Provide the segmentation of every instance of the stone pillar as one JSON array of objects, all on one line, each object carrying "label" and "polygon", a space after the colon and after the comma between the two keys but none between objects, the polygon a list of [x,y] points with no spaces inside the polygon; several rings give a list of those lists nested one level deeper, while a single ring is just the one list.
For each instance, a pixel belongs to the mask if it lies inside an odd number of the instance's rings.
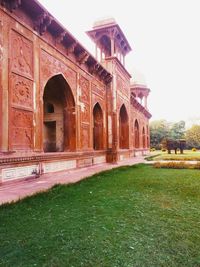
[{"label": "stone pillar", "polygon": [[3,39],[2,35],[3,31],[3,24],[0,20],[0,108],[1,106],[0,111],[0,152],[2,149],[2,137],[3,133],[2,124],[2,111],[3,113],[2,106],[2,93],[3,89],[2,78],[2,73],[3,57]]},{"label": "stone pillar", "polygon": [[34,151],[42,152],[43,150],[43,95],[41,95],[41,92],[44,92],[44,88],[41,88],[40,79],[40,45],[37,37],[34,34],[34,39],[33,43],[34,49],[33,48],[34,66],[34,81],[33,94],[33,98],[34,104],[33,102],[34,114]]},{"label": "stone pillar", "polygon": [[[9,140],[8,136],[9,118],[9,102],[8,98],[9,94],[8,83],[8,61],[9,55],[8,57],[9,49],[9,27],[5,21],[0,21],[0,105],[1,109],[0,114],[0,118],[1,122],[0,127],[0,151],[1,151],[5,152],[9,150]],[[3,42],[4,39],[4,44]]]}]

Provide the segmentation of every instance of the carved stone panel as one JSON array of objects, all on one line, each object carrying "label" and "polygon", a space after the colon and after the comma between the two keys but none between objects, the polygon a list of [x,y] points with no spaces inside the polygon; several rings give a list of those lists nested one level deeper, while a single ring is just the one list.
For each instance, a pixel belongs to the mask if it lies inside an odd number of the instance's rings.
[{"label": "carved stone panel", "polygon": [[[41,73],[42,81],[45,83],[53,76],[59,73],[63,73],[65,77],[67,82],[71,88],[74,93],[75,93],[77,78],[77,73],[67,66],[62,62],[45,51],[43,50],[41,50]],[[45,86],[45,84],[42,85]]]},{"label": "carved stone panel", "polygon": [[11,93],[11,98],[12,104],[32,109],[33,107],[33,82],[30,80],[18,75],[17,75],[13,73],[11,75],[11,89],[10,87]]},{"label": "carved stone panel", "polygon": [[80,78],[81,97],[81,101],[87,103],[91,102],[90,101],[89,81],[85,78],[82,75]]},{"label": "carved stone panel", "polygon": [[89,139],[90,135],[90,132],[89,125],[85,124],[82,124],[81,127],[81,143],[82,149],[86,149],[89,148],[89,144],[90,138]]},{"label": "carved stone panel", "polygon": [[21,109],[12,108],[12,113],[11,111],[12,116],[11,123],[11,143],[12,149],[31,149],[33,146],[33,113],[28,111],[20,110]]},{"label": "carved stone panel", "polygon": [[117,75],[117,90],[121,92],[123,95],[128,96],[129,94],[129,85],[127,88],[127,85],[125,81],[120,77],[122,76]]},{"label": "carved stone panel", "polygon": [[11,65],[11,71],[19,73],[27,77],[33,77],[33,46],[32,42],[24,37],[18,33],[14,31],[11,31],[10,42],[10,47],[11,61],[10,59]]},{"label": "carved stone panel", "polygon": [[87,123],[91,122],[90,121],[90,108],[89,104],[84,103],[84,107],[82,108],[81,115],[81,121]]}]

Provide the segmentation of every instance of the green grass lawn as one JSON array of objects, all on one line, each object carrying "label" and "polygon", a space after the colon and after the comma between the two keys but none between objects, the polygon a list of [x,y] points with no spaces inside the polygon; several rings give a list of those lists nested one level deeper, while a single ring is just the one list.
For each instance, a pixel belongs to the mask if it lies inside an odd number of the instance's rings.
[{"label": "green grass lawn", "polygon": [[200,161],[200,151],[193,152],[190,150],[186,150],[185,149],[184,154],[180,154],[180,152],[179,151],[176,155],[174,152],[172,149],[171,154],[169,154],[166,152],[159,151],[151,152],[150,156],[147,157],[147,160],[178,160],[182,161],[185,160],[190,161],[194,160],[196,161]]},{"label": "green grass lawn", "polygon": [[39,194],[17,203],[0,207],[0,266],[7,267],[30,266],[63,267],[61,266],[74,267],[84,266],[89,267],[132,267],[136,266],[141,267],[177,267],[200,267],[200,170],[189,170],[155,169],[151,166],[143,165],[137,165],[132,167],[124,167],[105,172],[76,184],[68,186],[57,186],[48,192]]}]

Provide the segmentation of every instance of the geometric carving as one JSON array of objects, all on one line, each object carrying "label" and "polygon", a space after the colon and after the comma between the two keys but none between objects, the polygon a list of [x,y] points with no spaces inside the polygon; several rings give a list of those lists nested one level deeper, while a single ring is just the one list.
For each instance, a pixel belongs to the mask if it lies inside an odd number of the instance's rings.
[{"label": "geometric carving", "polygon": [[124,94],[122,95],[129,96],[129,90],[130,92],[129,85],[126,85],[125,81],[120,77],[122,76],[117,75],[117,90],[122,91],[120,92]]},{"label": "geometric carving", "polygon": [[10,48],[11,58],[11,71],[13,71],[22,74],[27,77],[32,77],[33,75],[33,46],[32,42],[28,40],[15,31],[11,31],[10,45],[11,44]]},{"label": "geometric carving", "polygon": [[33,144],[33,113],[31,112],[18,109],[12,108],[12,112],[11,129],[11,136],[12,148],[23,149],[28,149],[32,148]]},{"label": "geometric carving", "polygon": [[91,87],[92,85],[92,92],[98,95],[103,98],[105,94],[105,88],[104,87],[102,88],[92,83]]},{"label": "geometric carving", "polygon": [[11,87],[12,95],[11,100],[12,98],[12,103],[15,104],[32,109],[33,105],[33,82],[28,79],[22,77],[13,73],[11,75]]},{"label": "geometric carving", "polygon": [[91,102],[90,101],[90,97],[89,86],[89,81],[82,76],[80,76],[80,80],[81,96],[81,101],[87,103]]}]

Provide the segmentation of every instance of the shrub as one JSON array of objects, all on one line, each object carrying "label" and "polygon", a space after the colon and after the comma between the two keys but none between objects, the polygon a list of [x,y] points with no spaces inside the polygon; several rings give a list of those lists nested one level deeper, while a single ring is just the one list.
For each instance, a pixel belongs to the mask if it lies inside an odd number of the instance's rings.
[{"label": "shrub", "polygon": [[166,152],[166,148],[165,150],[163,147],[162,152]]},{"label": "shrub", "polygon": [[152,152],[156,150],[156,149],[154,147],[149,150]]},{"label": "shrub", "polygon": [[192,151],[195,152],[198,150],[196,148],[192,148]]},{"label": "shrub", "polygon": [[161,168],[178,169],[200,169],[200,164],[199,162],[194,164],[183,162],[184,161],[178,162],[173,161],[169,162],[157,162],[152,165],[156,168]]}]

